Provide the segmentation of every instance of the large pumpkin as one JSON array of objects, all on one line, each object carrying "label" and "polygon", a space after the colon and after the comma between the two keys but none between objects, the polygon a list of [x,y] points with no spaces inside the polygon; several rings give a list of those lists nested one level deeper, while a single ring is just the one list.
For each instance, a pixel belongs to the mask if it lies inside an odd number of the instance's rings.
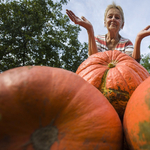
[{"label": "large pumpkin", "polygon": [[150,77],[145,80],[145,81],[141,83],[133,93],[127,105],[124,116],[124,120],[123,124],[124,126],[124,130],[127,142],[128,143],[131,150],[150,150]]},{"label": "large pumpkin", "polygon": [[114,107],[118,113],[121,119],[123,118],[124,111],[128,100],[133,92],[140,83],[146,79],[149,75],[148,71],[142,66],[129,56],[119,51],[115,50],[114,51],[110,50],[111,51],[100,52],[92,55],[81,64],[77,70],[76,73],[82,77],[87,81],[93,85],[98,89],[101,91]]},{"label": "large pumpkin", "polygon": [[28,66],[29,67],[20,67],[6,71],[0,75],[0,149],[5,150],[80,150],[110,150],[108,149],[116,150],[120,150],[122,146],[122,127],[118,116],[115,110],[105,97],[94,87],[77,75],[75,73],[61,69],[42,66],[36,66],[32,67]]}]

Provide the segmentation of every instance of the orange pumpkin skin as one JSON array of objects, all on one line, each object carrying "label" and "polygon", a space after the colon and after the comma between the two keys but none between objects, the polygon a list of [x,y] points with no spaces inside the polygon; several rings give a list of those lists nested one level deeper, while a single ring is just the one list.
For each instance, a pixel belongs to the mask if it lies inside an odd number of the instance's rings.
[{"label": "orange pumpkin skin", "polygon": [[149,77],[139,85],[130,98],[125,111],[123,124],[124,128],[124,130],[127,142],[128,143],[131,150],[149,150],[150,148],[150,77]]},{"label": "orange pumpkin skin", "polygon": [[103,94],[110,102],[114,107],[118,113],[121,119],[123,118],[124,111],[127,103],[131,95],[138,85],[144,81],[149,75],[148,71],[142,66],[129,56],[119,51],[115,50],[114,51],[110,50],[111,51],[100,52],[92,55],[80,65],[76,72],[77,74],[101,91]]},{"label": "orange pumpkin skin", "polygon": [[91,150],[95,149],[100,150],[108,150],[106,149],[118,150],[122,149],[122,126],[118,116],[115,110],[105,97],[95,88],[76,74],[72,72],[61,69],[43,66],[34,66],[32,67],[28,66],[26,67],[19,67],[6,71],[0,75],[0,148],[3,150],[62,150]]}]

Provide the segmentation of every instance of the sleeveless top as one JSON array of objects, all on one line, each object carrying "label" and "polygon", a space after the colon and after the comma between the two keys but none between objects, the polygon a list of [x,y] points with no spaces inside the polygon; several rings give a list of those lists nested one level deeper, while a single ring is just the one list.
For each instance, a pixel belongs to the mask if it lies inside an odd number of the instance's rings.
[{"label": "sleeveless top", "polygon": [[[122,53],[126,53],[128,55],[132,57],[132,53],[134,48],[133,49],[133,45],[132,42],[128,39],[121,37],[117,45],[116,46],[115,50],[118,50],[122,52]],[[107,51],[109,50],[107,46],[106,41],[105,35],[98,35],[94,37],[96,38],[95,39],[98,50],[98,52],[102,52]]]}]

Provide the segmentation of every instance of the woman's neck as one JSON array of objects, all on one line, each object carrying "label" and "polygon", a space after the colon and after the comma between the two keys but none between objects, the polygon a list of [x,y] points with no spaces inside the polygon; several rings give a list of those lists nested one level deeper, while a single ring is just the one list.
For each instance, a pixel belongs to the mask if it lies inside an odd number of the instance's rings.
[{"label": "woman's neck", "polygon": [[106,39],[106,44],[109,50],[113,50],[117,47],[116,46],[118,43],[121,37],[119,34],[113,34],[107,33],[105,37]]},{"label": "woman's neck", "polygon": [[109,31],[106,35],[106,41],[114,41],[118,42],[119,41],[121,36],[117,33],[109,33]]}]

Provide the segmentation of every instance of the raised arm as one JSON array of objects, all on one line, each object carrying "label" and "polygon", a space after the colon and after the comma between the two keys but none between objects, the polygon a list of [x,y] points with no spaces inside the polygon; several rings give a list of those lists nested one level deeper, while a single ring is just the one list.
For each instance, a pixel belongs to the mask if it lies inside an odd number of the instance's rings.
[{"label": "raised arm", "polygon": [[149,28],[150,30],[150,25],[148,26],[139,32],[137,35],[134,46],[134,50],[132,54],[132,57],[139,62],[140,62],[140,48],[141,42],[143,38],[150,35],[150,31]]},{"label": "raised arm", "polygon": [[79,25],[83,27],[87,30],[88,36],[88,54],[91,55],[98,52],[95,40],[94,32],[92,24],[84,17],[82,15],[81,19],[74,14],[71,10],[66,10],[66,12],[69,17],[74,23]]}]

